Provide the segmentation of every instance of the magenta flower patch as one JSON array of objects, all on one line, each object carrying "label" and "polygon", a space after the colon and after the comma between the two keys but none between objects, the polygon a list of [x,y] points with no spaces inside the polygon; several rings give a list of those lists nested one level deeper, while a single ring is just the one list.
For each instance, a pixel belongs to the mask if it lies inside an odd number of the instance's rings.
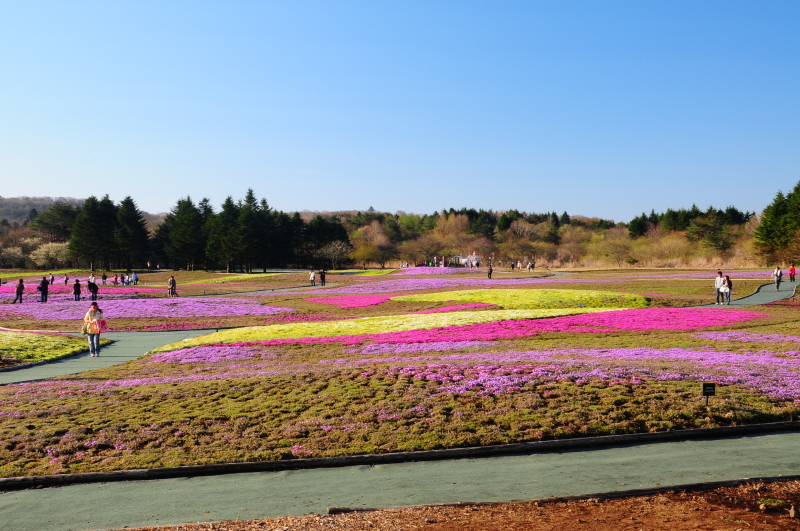
[{"label": "magenta flower patch", "polygon": [[381,304],[391,299],[396,294],[384,294],[376,295],[370,294],[368,295],[360,295],[329,297],[321,297],[304,299],[308,302],[332,305],[342,308],[356,308],[372,306]]}]

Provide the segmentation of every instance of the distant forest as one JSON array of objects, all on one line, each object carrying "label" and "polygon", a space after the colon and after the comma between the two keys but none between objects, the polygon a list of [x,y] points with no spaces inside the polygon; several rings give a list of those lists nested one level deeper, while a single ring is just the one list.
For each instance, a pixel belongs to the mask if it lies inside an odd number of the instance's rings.
[{"label": "distant forest", "polygon": [[82,266],[99,269],[131,269],[157,265],[178,269],[222,269],[228,271],[248,271],[278,267],[338,268],[343,266],[378,267],[428,263],[437,257],[456,267],[462,265],[466,255],[478,255],[482,263],[500,266],[536,264],[558,267],[667,267],[712,265],[747,266],[794,260],[800,249],[794,242],[800,240],[800,182],[790,194],[779,194],[761,215],[732,207],[700,209],[696,206],[637,216],[628,223],[557,212],[496,211],[466,208],[419,214],[378,212],[371,208],[364,211],[287,213],[274,209],[250,190],[240,200],[229,197],[217,208],[207,198],[196,202],[189,197],[179,199],[167,215],[152,215],[140,210],[131,196],[115,204],[110,198],[0,198],[0,268]]}]

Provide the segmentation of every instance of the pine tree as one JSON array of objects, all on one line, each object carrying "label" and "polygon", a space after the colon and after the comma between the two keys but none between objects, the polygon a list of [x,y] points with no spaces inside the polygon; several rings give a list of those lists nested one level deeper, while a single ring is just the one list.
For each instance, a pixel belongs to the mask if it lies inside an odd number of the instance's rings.
[{"label": "pine tree", "polygon": [[149,252],[149,235],[146,222],[143,215],[132,198],[128,196],[121,201],[117,210],[117,227],[114,234],[119,257],[129,272],[135,263],[145,261]]},{"label": "pine tree", "polygon": [[240,253],[237,227],[238,229],[239,208],[229,195],[222,205],[222,210],[210,219],[210,228],[206,248],[206,254],[212,260],[225,264],[226,272],[230,273]]},{"label": "pine tree", "polygon": [[97,258],[101,256],[103,245],[102,240],[106,237],[101,230],[101,211],[99,203],[96,197],[90,196],[84,203],[77,215],[71,233],[69,244],[69,251],[72,257],[88,261],[90,270],[94,271]]},{"label": "pine tree", "polygon": [[119,258],[119,252],[116,239],[114,237],[117,227],[117,207],[107,194],[98,203],[98,223],[102,236],[100,247],[100,256],[106,269],[110,270],[112,261]]},{"label": "pine tree", "polygon": [[202,220],[201,213],[189,196],[185,199],[180,199],[165,220],[166,241],[163,247],[167,257],[189,270],[194,270],[196,261],[201,258],[204,250],[201,246],[202,240]]}]

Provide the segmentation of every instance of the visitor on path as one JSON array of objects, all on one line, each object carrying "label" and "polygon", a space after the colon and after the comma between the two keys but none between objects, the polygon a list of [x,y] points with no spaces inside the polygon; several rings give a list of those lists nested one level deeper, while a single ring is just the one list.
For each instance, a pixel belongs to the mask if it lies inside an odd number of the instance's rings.
[{"label": "visitor on path", "polygon": [[172,298],[173,297],[177,297],[176,281],[174,276],[173,274],[168,281],[168,297]]},{"label": "visitor on path", "polygon": [[48,298],[49,283],[46,277],[43,277],[42,280],[37,287],[37,289],[40,293],[40,297],[39,302],[46,303]]},{"label": "visitor on path", "polygon": [[93,281],[91,281],[87,283],[87,289],[91,295],[91,299],[92,301],[96,301],[97,299],[97,295],[99,290],[98,285]]},{"label": "visitor on path", "polygon": [[116,286],[118,285],[119,278],[117,274],[115,274],[112,281],[113,285]]},{"label": "visitor on path", "polygon": [[726,301],[726,305],[730,305],[730,299],[733,288],[733,284],[728,275],[725,275],[723,285],[721,289],[725,297]]},{"label": "visitor on path", "polygon": [[782,272],[779,266],[776,266],[775,270],[773,271],[771,275],[776,286],[776,291],[779,291],[779,287],[782,279]]},{"label": "visitor on path", "polygon": [[134,286],[138,285],[139,278],[136,272],[133,272],[132,274],[132,278],[134,285]]},{"label": "visitor on path", "polygon": [[325,286],[326,284],[326,272],[323,268],[319,273],[320,283],[321,286]]},{"label": "visitor on path", "polygon": [[48,282],[49,280],[49,285],[54,285],[55,283],[55,278],[53,274],[51,273],[50,272]]},{"label": "visitor on path", "polygon": [[16,284],[15,289],[15,298],[12,304],[16,303],[18,300],[21,305],[22,301],[23,303],[22,296],[24,292],[24,284],[23,279],[19,279],[19,282]]},{"label": "visitor on path", "polygon": [[100,333],[105,330],[106,325],[102,311],[98,306],[98,302],[92,302],[88,311],[84,318],[85,328],[87,334],[91,357],[99,357],[100,343]]},{"label": "visitor on path", "polygon": [[315,276],[315,271],[312,269],[310,272],[309,277],[311,287],[316,285],[315,281],[316,275]]},{"label": "visitor on path", "polygon": [[68,275],[66,273],[64,276],[64,284],[65,286],[68,285],[69,279]]},{"label": "visitor on path", "polygon": [[94,274],[95,273],[90,273],[90,275],[88,278],[88,282],[94,283],[96,282],[96,278]]},{"label": "visitor on path", "polygon": [[104,272],[101,277],[101,281],[102,285],[106,285],[107,278],[108,278],[106,274]]},{"label": "visitor on path", "polygon": [[81,287],[80,282],[77,278],[75,282],[73,285],[73,292],[74,300],[76,301],[80,301],[81,299],[80,294],[81,296]]},{"label": "visitor on path", "polygon": [[724,296],[721,290],[724,283],[724,279],[722,271],[718,271],[718,275],[715,279],[715,286],[716,300],[715,304],[720,305],[722,303]]},{"label": "visitor on path", "polygon": [[488,279],[491,279],[492,277],[493,269],[491,263],[488,267]]},{"label": "visitor on path", "polygon": [[796,270],[794,264],[792,264],[789,270],[790,282],[794,283],[795,281]]},{"label": "visitor on path", "polygon": [[513,273],[515,267],[515,263],[513,259],[510,262],[511,272]]}]

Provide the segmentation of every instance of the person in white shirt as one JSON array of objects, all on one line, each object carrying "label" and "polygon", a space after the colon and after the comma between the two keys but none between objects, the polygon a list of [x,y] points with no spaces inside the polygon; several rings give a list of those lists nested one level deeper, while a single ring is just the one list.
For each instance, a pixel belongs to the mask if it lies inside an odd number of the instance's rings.
[{"label": "person in white shirt", "polygon": [[724,284],[724,279],[722,271],[718,271],[718,275],[715,279],[716,304],[718,305],[724,303],[724,295],[721,290]]}]

